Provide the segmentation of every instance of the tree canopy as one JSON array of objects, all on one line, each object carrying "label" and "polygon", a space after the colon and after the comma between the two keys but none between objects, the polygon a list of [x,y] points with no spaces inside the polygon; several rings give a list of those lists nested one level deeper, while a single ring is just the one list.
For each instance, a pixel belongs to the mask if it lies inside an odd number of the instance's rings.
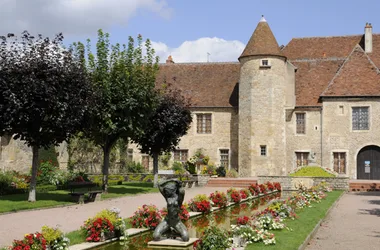
[{"label": "tree canopy", "polygon": [[147,153],[153,157],[155,180],[155,186],[158,178],[158,157],[161,153],[173,151],[178,144],[182,136],[186,134],[192,121],[192,117],[189,108],[189,102],[181,95],[180,91],[169,88],[159,96],[159,100],[157,108],[153,111],[148,124],[143,134],[140,135],[136,142],[138,143],[143,153]]},{"label": "tree canopy", "polygon": [[62,44],[63,38],[62,34],[57,35],[54,39],[44,38],[40,35],[36,38],[24,31],[19,39],[10,33],[7,37],[1,36],[0,54],[0,136],[6,133],[14,135],[14,139],[24,140],[27,145],[32,147],[33,154],[32,177],[30,186],[29,201],[35,201],[35,194],[36,176],[38,165],[38,149],[42,147],[47,148],[52,145],[56,145],[66,140],[73,134],[82,128],[84,115],[89,105],[91,94],[90,85],[82,64],[72,52],[63,48]]},{"label": "tree canopy", "polygon": [[87,48],[81,43],[74,44],[75,50],[82,54],[83,61],[90,76],[93,86],[93,90],[96,96],[96,101],[92,108],[88,114],[88,127],[84,132],[84,136],[90,139],[97,145],[101,146],[104,154],[103,165],[103,190],[107,192],[108,181],[109,159],[110,151],[119,138],[136,138],[141,133],[146,126],[151,110],[156,106],[155,81],[155,76],[158,69],[158,58],[154,56],[154,51],[148,38],[144,44],[141,34],[137,38],[137,45],[133,38],[129,36],[128,45],[123,45],[117,44],[111,45],[109,39],[109,34],[99,30],[96,46],[96,54],[92,53],[89,39],[87,44]]}]

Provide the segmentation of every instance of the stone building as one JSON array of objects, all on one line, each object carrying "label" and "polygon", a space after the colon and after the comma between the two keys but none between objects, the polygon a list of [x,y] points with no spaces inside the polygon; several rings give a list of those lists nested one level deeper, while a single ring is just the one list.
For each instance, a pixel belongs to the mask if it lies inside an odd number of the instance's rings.
[{"label": "stone building", "polygon": [[[187,135],[182,138],[177,149],[173,154],[173,160],[186,161],[201,147],[212,163],[238,169],[240,176],[275,175],[286,175],[299,166],[308,165],[319,165],[325,168],[333,169],[341,175],[356,179],[380,179],[380,99],[380,34],[372,34],[372,24],[366,24],[364,34],[344,36],[293,38],[286,46],[279,46],[266,20],[262,17],[237,62],[215,63],[175,63],[170,56],[166,63],[161,65],[156,84],[168,83],[181,90],[183,94],[190,98],[192,105],[193,123]],[[150,161],[148,156],[139,154],[136,145],[132,145],[128,151],[134,161],[141,161],[147,166]]]}]

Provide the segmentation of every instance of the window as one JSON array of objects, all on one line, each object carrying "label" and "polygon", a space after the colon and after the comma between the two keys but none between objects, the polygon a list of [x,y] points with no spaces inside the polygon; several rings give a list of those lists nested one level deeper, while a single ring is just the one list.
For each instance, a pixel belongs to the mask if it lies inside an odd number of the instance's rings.
[{"label": "window", "polygon": [[143,155],[142,158],[142,163],[143,167],[147,170],[149,170],[149,159],[150,159],[148,155]]},{"label": "window", "polygon": [[345,174],[346,172],[346,153],[341,153],[335,152],[333,153],[334,161],[334,170],[335,172]]},{"label": "window", "polygon": [[221,149],[220,152],[220,165],[226,168],[227,169],[228,169],[229,163],[229,150],[227,149]]},{"label": "window", "polygon": [[302,166],[307,166],[308,164],[308,162],[309,152],[296,152],[296,159],[297,167]]},{"label": "window", "polygon": [[211,132],[211,114],[197,114],[197,133],[202,134],[210,134]]},{"label": "window", "polygon": [[369,107],[353,107],[352,110],[352,129],[355,130],[369,130]]},{"label": "window", "polygon": [[261,145],[260,148],[260,155],[262,156],[266,156],[266,145]]},{"label": "window", "polygon": [[260,61],[260,67],[266,68],[270,68],[270,63],[268,59],[264,59]]},{"label": "window", "polygon": [[127,160],[131,162],[132,160],[133,162],[133,149],[132,148],[128,148],[127,151]]},{"label": "window", "polygon": [[305,113],[296,113],[296,133],[299,134],[305,134]]},{"label": "window", "polygon": [[186,162],[188,158],[188,150],[184,150],[180,149],[182,150],[175,150],[174,153],[174,160],[177,161],[182,162]]}]

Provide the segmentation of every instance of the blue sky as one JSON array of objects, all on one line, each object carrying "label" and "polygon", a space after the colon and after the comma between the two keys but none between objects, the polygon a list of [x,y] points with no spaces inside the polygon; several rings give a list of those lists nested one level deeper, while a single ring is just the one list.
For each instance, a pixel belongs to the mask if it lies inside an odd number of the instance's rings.
[{"label": "blue sky", "polygon": [[372,22],[374,33],[380,33],[380,0],[368,0],[360,2],[349,0],[321,0],[317,1],[293,0],[154,0],[0,0],[0,33],[19,32],[26,29],[34,33],[41,33],[49,36],[58,32],[63,32],[67,43],[79,40],[83,41],[87,38],[96,39],[96,29],[101,28],[110,33],[113,42],[126,42],[129,35],[136,37],[138,33],[152,40],[158,55],[164,60],[171,53],[176,62],[207,61],[207,52],[211,53],[209,61],[236,61],[255,28],[263,13],[279,43],[285,45],[294,37],[323,36],[362,34],[366,22]]}]

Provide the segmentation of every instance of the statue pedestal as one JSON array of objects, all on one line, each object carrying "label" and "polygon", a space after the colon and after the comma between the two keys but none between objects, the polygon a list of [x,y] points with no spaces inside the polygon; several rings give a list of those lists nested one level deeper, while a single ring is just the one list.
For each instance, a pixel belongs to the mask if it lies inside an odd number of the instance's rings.
[{"label": "statue pedestal", "polygon": [[166,249],[183,249],[181,250],[188,249],[194,249],[192,248],[193,244],[200,238],[190,238],[188,242],[185,242],[178,238],[179,239],[166,239],[158,241],[152,241],[148,242],[148,246],[151,248]]}]

